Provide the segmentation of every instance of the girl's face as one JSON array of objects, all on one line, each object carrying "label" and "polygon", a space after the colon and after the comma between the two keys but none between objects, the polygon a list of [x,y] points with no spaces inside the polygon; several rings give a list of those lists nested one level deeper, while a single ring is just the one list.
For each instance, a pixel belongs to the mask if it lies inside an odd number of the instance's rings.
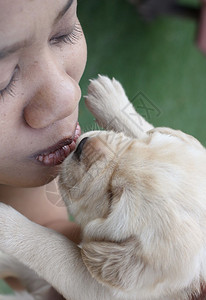
[{"label": "girl's face", "polygon": [[45,184],[55,177],[58,169],[58,164],[68,155],[69,151],[75,149],[72,140],[78,138],[78,128],[77,124],[78,114],[78,105],[81,93],[78,84],[84,70],[86,61],[86,45],[83,33],[76,14],[77,0],[72,0],[6,0],[0,0],[0,184],[25,187],[31,187]]}]

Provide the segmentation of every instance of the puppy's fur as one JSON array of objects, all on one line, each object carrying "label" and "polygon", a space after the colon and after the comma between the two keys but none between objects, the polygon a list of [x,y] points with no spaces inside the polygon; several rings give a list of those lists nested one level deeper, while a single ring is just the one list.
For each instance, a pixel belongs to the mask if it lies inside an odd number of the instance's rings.
[{"label": "puppy's fur", "polygon": [[135,112],[134,108],[129,102],[121,85],[115,80],[110,80],[106,77],[100,76],[97,80],[91,81],[86,103],[100,125],[108,131],[97,131],[84,134],[81,138],[88,137],[80,151],[71,154],[63,164],[59,180],[60,191],[68,208],[82,228],[82,239],[81,250],[60,235],[29,221],[11,208],[1,204],[0,219],[0,247],[34,270],[57,289],[66,299],[103,300],[123,299],[128,300],[182,300],[190,299],[191,295],[199,293],[200,287],[206,280],[206,187],[206,150],[196,139],[182,132],[166,128],[154,128]]}]

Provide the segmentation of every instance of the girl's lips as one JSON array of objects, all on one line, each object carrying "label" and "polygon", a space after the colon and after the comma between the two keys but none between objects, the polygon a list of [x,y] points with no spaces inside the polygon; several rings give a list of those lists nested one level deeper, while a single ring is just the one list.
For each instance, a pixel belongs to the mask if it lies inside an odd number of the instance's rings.
[{"label": "girl's lips", "polygon": [[70,153],[75,150],[76,146],[76,142],[79,137],[81,134],[81,129],[79,123],[77,123],[76,129],[74,134],[72,138],[67,138],[58,142],[57,144],[53,146],[48,148],[44,151],[44,150],[39,154],[35,156],[36,160],[46,166],[53,166],[61,164]]}]

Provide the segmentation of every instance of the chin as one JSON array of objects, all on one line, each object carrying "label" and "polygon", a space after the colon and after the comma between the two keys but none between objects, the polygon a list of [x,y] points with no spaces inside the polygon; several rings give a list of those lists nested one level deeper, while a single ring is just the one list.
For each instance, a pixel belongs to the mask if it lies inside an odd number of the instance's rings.
[{"label": "chin", "polygon": [[18,173],[13,176],[14,177],[8,176],[8,179],[4,179],[1,184],[3,184],[15,187],[24,188],[31,188],[43,186],[47,184],[53,180],[58,176],[59,168],[58,166],[54,167],[44,168],[43,169],[37,170],[33,170],[31,169],[26,172],[22,171],[20,172],[25,175],[21,177]]},{"label": "chin", "polygon": [[31,174],[29,180],[25,178],[22,181],[21,186],[24,187],[38,187],[43,186],[49,183],[57,177],[59,172],[59,167],[51,167],[44,170],[46,172],[41,171],[40,173],[35,174],[34,173],[32,177]]}]

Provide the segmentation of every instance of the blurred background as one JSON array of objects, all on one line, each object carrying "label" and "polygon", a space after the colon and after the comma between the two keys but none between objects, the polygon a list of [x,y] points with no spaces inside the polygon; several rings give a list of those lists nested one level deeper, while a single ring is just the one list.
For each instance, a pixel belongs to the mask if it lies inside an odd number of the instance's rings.
[{"label": "blurred background", "polygon": [[[160,114],[153,113],[148,120],[156,126],[165,126],[182,130],[193,135],[206,145],[205,130],[206,104],[206,58],[197,47],[195,42],[200,21],[199,15],[200,1],[196,0],[186,0],[178,1],[176,7],[173,0],[111,0],[79,0],[78,14],[84,30],[88,45],[88,61],[85,73],[81,81],[82,93],[86,94],[90,78],[96,78],[98,73],[117,78],[124,87],[128,96],[131,100],[140,91],[160,110]],[[85,131],[94,128],[94,118],[90,115],[85,107],[82,99],[80,110],[80,123]]]},{"label": "blurred background", "polygon": [[[90,77],[95,79],[99,73],[118,79],[124,87],[130,99],[134,99],[136,95],[143,95],[134,102],[140,113],[147,116],[148,121],[157,126],[165,126],[180,129],[195,136],[206,146],[205,128],[206,110],[206,57],[198,48],[195,42],[200,24],[200,0],[183,0],[174,5],[174,0],[100,0],[78,0],[78,14],[84,30],[88,45],[88,61],[86,70],[81,81],[82,95],[86,95]],[[80,123],[84,131],[94,129],[94,117],[87,111],[82,98],[80,108]],[[4,282],[0,280],[0,292],[6,293],[11,291]],[[145,110],[140,108],[141,104],[153,109],[152,113],[148,115]]]}]

